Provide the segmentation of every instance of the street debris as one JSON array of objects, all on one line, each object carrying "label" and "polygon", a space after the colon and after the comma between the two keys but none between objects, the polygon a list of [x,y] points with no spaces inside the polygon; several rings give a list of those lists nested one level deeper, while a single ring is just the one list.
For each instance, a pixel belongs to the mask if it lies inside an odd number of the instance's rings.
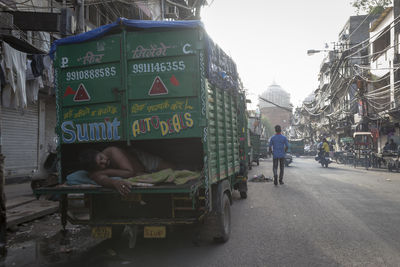
[{"label": "street debris", "polygon": [[272,180],[272,178],[268,177],[266,177],[262,174],[258,175],[254,175],[251,179],[250,177],[249,182],[271,182]]},{"label": "street debris", "polygon": [[111,256],[116,256],[117,253],[112,249],[107,249],[107,253]]}]

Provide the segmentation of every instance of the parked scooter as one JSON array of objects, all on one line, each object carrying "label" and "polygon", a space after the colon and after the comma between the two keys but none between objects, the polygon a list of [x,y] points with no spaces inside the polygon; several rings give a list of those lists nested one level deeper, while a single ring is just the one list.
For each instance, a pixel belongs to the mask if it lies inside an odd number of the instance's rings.
[{"label": "parked scooter", "polygon": [[384,152],[383,150],[382,157],[383,159],[386,163],[388,171],[391,172],[393,171],[400,172],[400,167],[399,156],[397,151],[389,150],[385,150]]}]

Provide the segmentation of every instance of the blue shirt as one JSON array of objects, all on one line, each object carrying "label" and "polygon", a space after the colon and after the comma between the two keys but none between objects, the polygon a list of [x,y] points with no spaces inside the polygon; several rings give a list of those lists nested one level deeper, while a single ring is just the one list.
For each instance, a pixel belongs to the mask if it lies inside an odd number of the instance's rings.
[{"label": "blue shirt", "polygon": [[286,153],[285,152],[285,146],[288,147],[288,141],[286,137],[280,134],[276,134],[270,138],[270,147],[272,147],[273,153],[273,158],[284,158]]}]

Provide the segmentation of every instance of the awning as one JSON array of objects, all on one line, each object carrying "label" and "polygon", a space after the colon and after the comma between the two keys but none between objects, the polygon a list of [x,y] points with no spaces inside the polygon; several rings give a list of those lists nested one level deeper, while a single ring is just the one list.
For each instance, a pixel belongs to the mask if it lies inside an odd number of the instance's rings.
[{"label": "awning", "polygon": [[6,42],[15,49],[21,52],[23,52],[29,54],[47,54],[47,52],[43,51],[27,42],[20,39],[12,35],[6,34],[0,34],[0,40],[2,40]]}]

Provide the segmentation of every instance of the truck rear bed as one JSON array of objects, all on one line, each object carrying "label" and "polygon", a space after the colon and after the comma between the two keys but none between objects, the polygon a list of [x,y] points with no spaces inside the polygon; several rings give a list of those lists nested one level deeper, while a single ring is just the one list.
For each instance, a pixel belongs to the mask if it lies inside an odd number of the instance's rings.
[{"label": "truck rear bed", "polygon": [[148,187],[133,187],[131,193],[126,196],[121,196],[114,190],[95,185],[60,185],[55,187],[39,188],[35,190],[35,194],[58,194],[61,198],[61,210],[63,225],[67,220],[73,224],[98,225],[141,224],[145,225],[162,224],[189,224],[197,222],[199,218],[204,212],[204,196],[201,196],[204,191],[200,189],[202,182],[199,180],[193,180],[181,185],[167,184]]}]

